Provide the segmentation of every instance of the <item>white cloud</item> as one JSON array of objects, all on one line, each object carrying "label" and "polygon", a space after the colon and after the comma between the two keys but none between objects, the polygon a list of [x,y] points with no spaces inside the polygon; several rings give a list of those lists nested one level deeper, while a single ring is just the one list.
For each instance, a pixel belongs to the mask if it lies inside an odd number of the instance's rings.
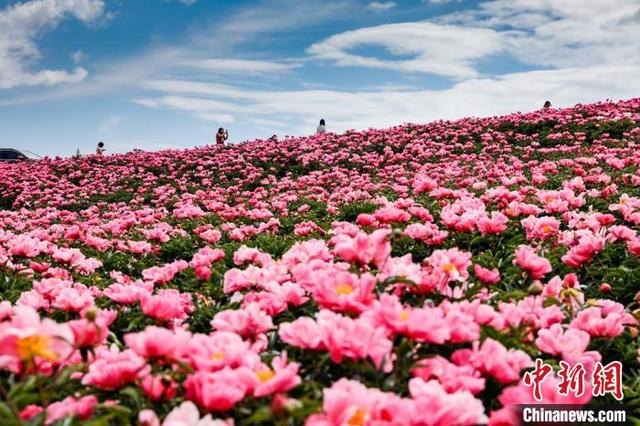
[{"label": "white cloud", "polygon": [[81,51],[83,50],[78,50],[76,51],[70,55],[70,57],[75,64],[78,64],[82,62],[86,59],[86,55]]},{"label": "white cloud", "polygon": [[[146,97],[137,101],[142,104],[181,111],[201,118],[231,115],[236,122],[259,123],[263,132],[305,133],[312,131],[319,116],[326,118],[332,130],[339,131],[351,128],[381,127],[404,122],[427,122],[435,119],[493,115],[538,109],[547,98],[556,106],[640,96],[640,60],[634,40],[640,39],[640,0],[620,0],[615,9],[604,6],[596,0],[553,2],[545,0],[499,0],[485,3],[470,11],[447,15],[435,21],[380,25],[337,34],[312,45],[307,51],[315,58],[330,61],[342,66],[374,67],[407,72],[423,72],[455,77],[459,80],[452,87],[442,90],[419,90],[401,85],[365,90],[341,91],[326,89],[288,91],[280,90],[254,90],[227,85],[185,80],[153,80],[146,83],[144,88],[161,93],[160,97]],[[531,71],[481,77],[474,63],[496,54],[506,54],[541,69]],[[372,46],[387,50],[385,57],[369,57],[353,53],[353,49]]]},{"label": "white cloud", "polygon": [[558,1],[536,0],[495,0],[479,4],[477,9],[456,13],[442,17],[438,22],[460,26],[482,26],[500,30],[509,54],[527,64],[557,68],[606,64],[640,64],[640,52],[637,41],[640,40],[640,0],[616,0],[615,3],[601,0],[568,0]]},{"label": "white cloud", "polygon": [[[328,60],[340,66],[379,68],[412,73],[419,72],[461,78],[471,78],[479,75],[474,64],[479,60],[485,60],[495,54],[506,54],[525,64],[556,69],[578,66],[591,66],[603,64],[640,64],[640,53],[637,43],[640,38],[640,0],[617,0],[613,8],[610,2],[599,0],[494,0],[478,4],[476,8],[450,14],[428,21],[384,25],[362,28],[334,35],[311,46],[308,51],[315,59]],[[354,49],[372,47],[384,48],[386,55],[368,55],[354,53]]]},{"label": "white cloud", "polygon": [[135,100],[135,102],[141,105],[153,108],[167,108],[178,111],[185,111],[190,113],[200,119],[207,121],[219,122],[227,124],[235,121],[234,116],[228,112],[233,111],[238,112],[242,110],[242,106],[216,100],[200,98],[177,96],[173,95],[159,98],[148,98]]},{"label": "white cloud", "polygon": [[233,121],[240,122],[262,120],[266,122],[283,123],[261,136],[275,131],[302,134],[312,131],[317,120],[321,117],[326,118],[332,132],[355,128],[383,127],[406,122],[422,123],[442,118],[453,119],[468,116],[490,116],[538,109],[547,98],[556,106],[567,106],[577,103],[588,103],[608,98],[617,99],[640,95],[640,80],[634,77],[640,74],[640,66],[621,65],[514,73],[492,78],[475,78],[460,82],[446,90],[396,91],[364,91],[344,92],[332,90],[264,91],[243,89],[232,86],[175,80],[149,81],[145,87],[165,94],[161,97],[141,99],[137,103],[155,107],[166,107],[191,114],[199,118],[224,117],[224,113],[233,114]]},{"label": "white cloud", "polygon": [[184,4],[188,6],[189,6],[195,3],[198,0],[179,0],[179,2]]},{"label": "white cloud", "polygon": [[50,86],[62,83],[82,81],[88,73],[84,68],[78,67],[71,71],[59,70],[32,70],[33,64],[41,57],[36,41],[43,31],[54,29],[64,18],[73,17],[85,23],[91,23],[104,14],[104,0],[31,0],[23,3],[19,3],[0,9],[0,66],[0,89],[5,89],[22,86],[46,85]]},{"label": "white cloud", "polygon": [[[473,9],[428,21],[381,25],[333,35],[309,47],[310,58],[278,60],[236,59],[240,50],[246,53],[242,56],[265,58],[257,49],[265,44],[252,42],[262,37],[274,38],[312,25],[350,19],[348,12],[355,7],[352,0],[324,1],[264,0],[248,8],[239,9],[219,25],[202,25],[186,44],[156,47],[139,56],[113,64],[106,64],[80,84],[43,92],[55,96],[86,96],[126,89],[135,90],[135,103],[146,107],[172,111],[204,120],[204,124],[237,125],[234,135],[244,132],[247,137],[310,133],[320,117],[327,119],[331,131],[353,128],[383,127],[404,122],[427,122],[434,119],[492,115],[537,109],[548,98],[555,106],[640,96],[640,57],[635,41],[640,39],[640,0],[617,0],[614,8],[603,0],[500,0],[481,3]],[[331,78],[322,78],[322,85],[296,73],[295,67],[304,60],[320,60],[339,65],[381,69],[414,74],[399,81],[394,78],[376,84],[364,83],[347,91],[336,90],[327,85]],[[538,70],[525,72],[489,75],[478,72],[478,62],[492,60],[492,55],[509,56]],[[422,76],[415,73],[428,73],[456,78],[453,86],[440,90],[421,90]],[[283,90],[268,80],[256,82],[255,75],[270,75],[290,72],[293,82],[306,90]],[[360,52],[369,47],[382,49],[386,54],[368,57]],[[34,57],[24,56],[20,63],[27,69]],[[215,84],[210,81],[225,81],[229,84]]]},{"label": "white cloud", "polygon": [[[216,19],[208,25],[202,25],[190,33],[186,42],[157,46],[137,55],[106,63],[95,63],[99,65],[86,80],[74,85],[30,94],[20,94],[0,100],[0,107],[33,103],[77,97],[85,97],[134,89],[148,79],[177,74],[183,75],[190,70],[184,68],[181,62],[215,58],[232,59],[238,46],[250,43],[265,33],[293,31],[303,27],[307,32],[317,26],[345,17],[355,6],[354,0],[306,0],[302,2],[298,0],[263,0],[246,7],[237,9],[221,22]],[[288,62],[281,65],[295,67],[298,63]],[[2,70],[2,62],[0,54],[0,70]]]},{"label": "white cloud", "polygon": [[373,1],[375,2],[370,2],[367,7],[367,8],[376,12],[380,12],[387,11],[391,9],[396,7],[397,5],[398,4],[393,1],[387,1],[383,2]]},{"label": "white cloud", "polygon": [[[502,37],[496,30],[485,28],[472,28],[421,21],[409,23],[389,24],[363,28],[334,35],[309,47],[308,52],[317,59],[332,61],[341,66],[353,66],[388,69],[405,72],[426,73],[459,78],[467,78],[476,76],[477,72],[473,66],[474,61],[492,54],[496,54],[504,49]],[[393,58],[387,59],[350,53],[351,49],[368,46],[382,47]],[[397,56],[410,56],[409,59],[398,59]]]},{"label": "white cloud", "polygon": [[182,61],[178,61],[177,65],[188,68],[192,68],[215,73],[226,74],[269,74],[286,72],[296,67],[298,65],[277,62],[258,60],[235,59],[223,58],[205,58],[203,59],[186,59]]},{"label": "white cloud", "polygon": [[108,133],[115,128],[122,122],[123,118],[121,115],[112,115],[107,118],[101,122],[98,126],[98,133],[103,134]]}]

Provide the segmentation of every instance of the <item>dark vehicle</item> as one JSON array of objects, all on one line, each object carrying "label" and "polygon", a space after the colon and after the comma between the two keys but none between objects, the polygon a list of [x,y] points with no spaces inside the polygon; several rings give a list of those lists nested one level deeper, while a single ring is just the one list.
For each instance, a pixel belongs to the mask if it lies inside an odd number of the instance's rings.
[{"label": "dark vehicle", "polygon": [[0,162],[14,162],[35,159],[39,157],[35,154],[28,151],[23,152],[12,148],[0,148]]}]

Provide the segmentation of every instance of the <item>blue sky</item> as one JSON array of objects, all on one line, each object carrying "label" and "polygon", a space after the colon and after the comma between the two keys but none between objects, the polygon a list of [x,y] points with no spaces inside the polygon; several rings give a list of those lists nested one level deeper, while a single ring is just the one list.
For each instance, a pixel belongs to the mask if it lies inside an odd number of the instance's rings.
[{"label": "blue sky", "polygon": [[537,109],[548,98],[556,106],[640,96],[640,51],[634,41],[640,39],[640,0],[617,0],[615,9],[605,0],[493,0],[484,2],[457,0],[305,0],[222,1],[213,0],[0,0],[0,145],[28,149],[43,155],[72,155],[78,147],[84,153],[92,152],[98,140],[104,140],[110,153],[212,144],[217,127],[229,127],[232,141],[312,133],[319,118],[326,118],[330,130],[337,131],[468,116],[482,116]]}]

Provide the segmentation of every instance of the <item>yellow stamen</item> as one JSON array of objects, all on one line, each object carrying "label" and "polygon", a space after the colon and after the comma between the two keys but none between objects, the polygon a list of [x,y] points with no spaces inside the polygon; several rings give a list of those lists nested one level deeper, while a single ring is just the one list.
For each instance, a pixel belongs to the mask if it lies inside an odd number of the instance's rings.
[{"label": "yellow stamen", "polygon": [[409,317],[409,312],[404,310],[399,313],[399,319],[402,321],[407,321]]},{"label": "yellow stamen", "polygon": [[348,295],[352,293],[353,293],[354,289],[351,285],[344,283],[346,284],[341,284],[335,287],[335,293],[338,295]]},{"label": "yellow stamen", "polygon": [[547,234],[553,231],[553,227],[549,225],[544,225],[542,228],[542,232],[545,234]]},{"label": "yellow stamen", "polygon": [[276,375],[274,371],[270,369],[266,369],[266,370],[259,371],[255,373],[258,378],[261,382],[265,382],[269,380],[275,376]]},{"label": "yellow stamen", "polygon": [[358,408],[352,416],[348,419],[347,424],[353,426],[364,426],[365,424],[366,417],[367,413],[364,409]]},{"label": "yellow stamen", "polygon": [[225,358],[225,354],[222,352],[219,352],[212,354],[211,357],[212,360],[222,360]]},{"label": "yellow stamen", "polygon": [[22,338],[17,340],[16,351],[19,357],[23,360],[30,360],[37,357],[47,361],[53,362],[58,360],[58,355],[49,348],[50,344],[50,337],[43,335],[34,335]]},{"label": "yellow stamen", "polygon": [[443,271],[447,273],[458,273],[458,269],[457,268],[454,264],[450,263],[447,263],[442,266]]}]

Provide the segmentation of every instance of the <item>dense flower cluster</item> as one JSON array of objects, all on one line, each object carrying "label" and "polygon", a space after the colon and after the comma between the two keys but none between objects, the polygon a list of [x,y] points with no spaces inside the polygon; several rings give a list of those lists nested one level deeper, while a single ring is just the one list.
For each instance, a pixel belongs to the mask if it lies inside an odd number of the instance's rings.
[{"label": "dense flower cluster", "polygon": [[[430,425],[517,424],[517,403],[593,403],[591,393],[563,396],[556,393],[558,366],[581,363],[589,372],[599,363],[622,361],[626,400],[640,396],[636,310],[640,262],[640,99],[499,117],[323,135],[184,150],[0,164],[0,359],[1,423],[50,424],[90,419],[147,426],[260,424],[353,425]],[[541,386],[542,401],[537,401],[522,379],[540,357],[556,370]]]}]

